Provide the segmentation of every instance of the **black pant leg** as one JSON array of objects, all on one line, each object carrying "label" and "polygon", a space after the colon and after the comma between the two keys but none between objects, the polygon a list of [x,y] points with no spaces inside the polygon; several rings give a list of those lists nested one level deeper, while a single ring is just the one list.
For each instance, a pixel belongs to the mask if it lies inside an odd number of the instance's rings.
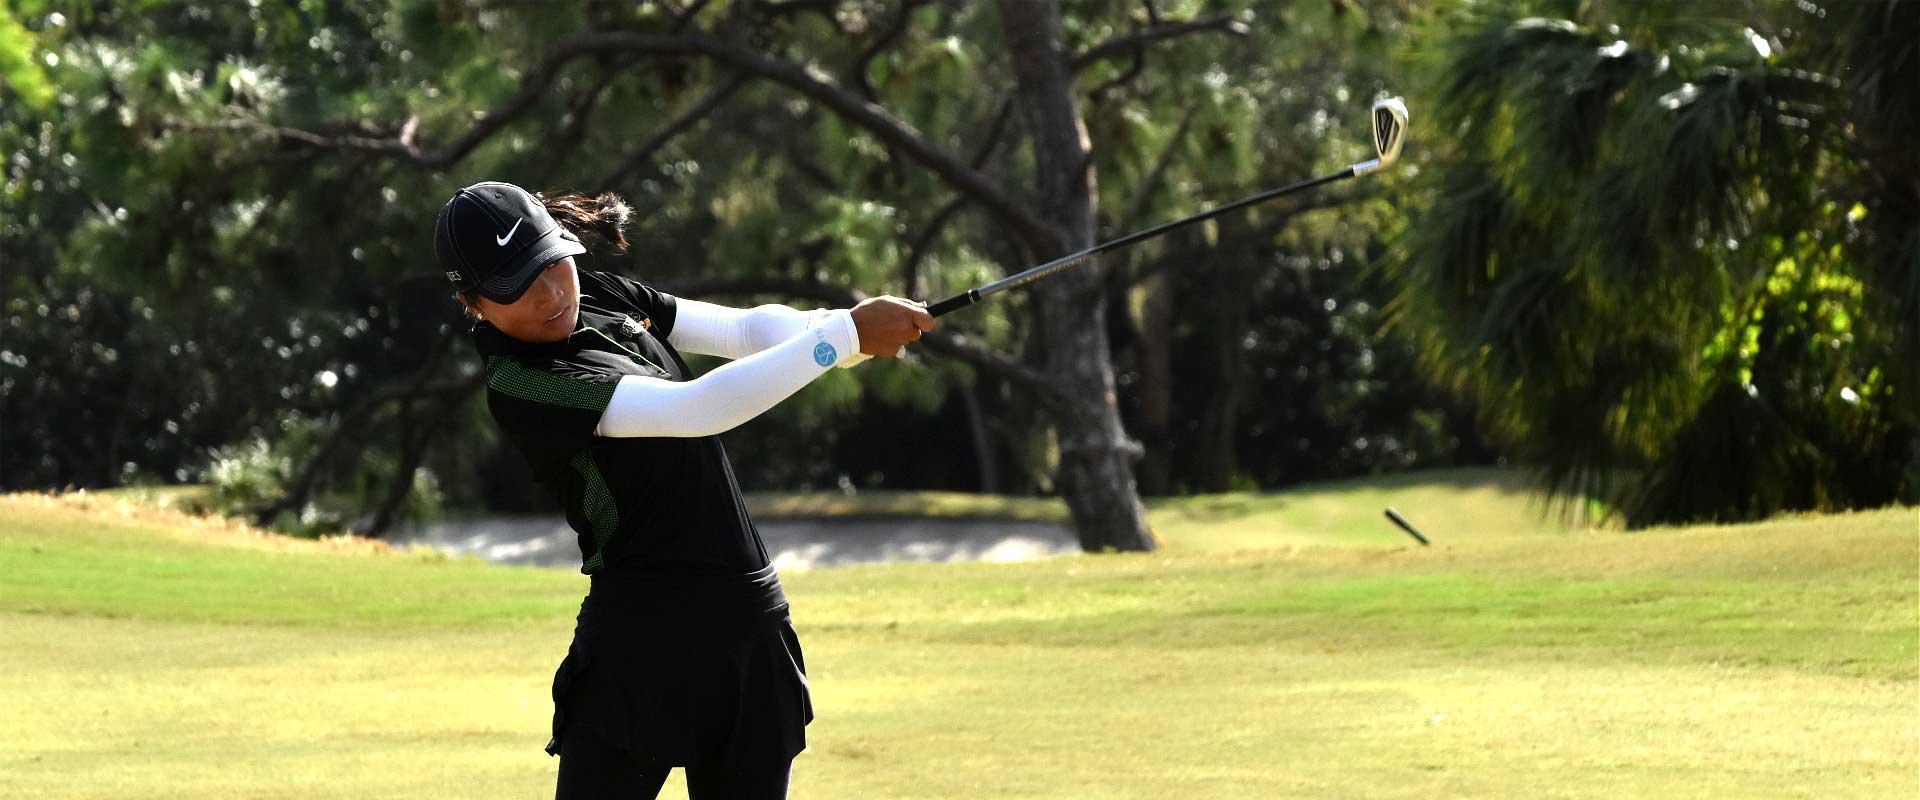
[{"label": "black pant leg", "polygon": [[596,738],[577,729],[561,739],[556,800],[655,800],[670,771],[669,767],[647,768],[626,752],[607,747]]},{"label": "black pant leg", "polygon": [[717,766],[689,767],[685,769],[690,800],[785,800],[787,793],[792,759],[782,758],[767,763],[748,766],[721,767]]}]

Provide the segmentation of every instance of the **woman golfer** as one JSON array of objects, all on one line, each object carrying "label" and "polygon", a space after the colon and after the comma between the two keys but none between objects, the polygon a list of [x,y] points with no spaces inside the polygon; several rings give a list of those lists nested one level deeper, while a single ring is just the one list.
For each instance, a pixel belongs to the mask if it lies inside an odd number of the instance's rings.
[{"label": "woman golfer", "polygon": [[[805,725],[813,718],[802,657],[780,582],[743,502],[719,434],[751,419],[829,370],[872,356],[890,356],[936,324],[919,303],[888,297],[865,300],[851,310],[803,312],[776,305],[741,310],[673,297],[618,275],[577,268],[585,237],[622,251],[627,207],[614,196],[542,198],[506,183],[486,182],[463,188],[442,208],[436,223],[436,259],[477,322],[471,330],[487,375],[487,403],[499,427],[529,461],[533,477],[559,494],[578,540],[591,588],[579,611],[573,642],[555,677],[552,754],[559,755],[558,798],[655,797],[671,767],[684,766],[691,798],[784,798],[792,758],[805,748]],[[680,356],[683,351],[734,359],[696,379]]]}]

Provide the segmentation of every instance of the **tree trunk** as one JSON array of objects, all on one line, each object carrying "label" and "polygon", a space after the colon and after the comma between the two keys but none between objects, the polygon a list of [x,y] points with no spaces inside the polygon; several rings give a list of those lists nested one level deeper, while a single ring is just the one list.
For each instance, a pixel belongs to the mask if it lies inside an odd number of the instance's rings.
[{"label": "tree trunk", "polygon": [[1145,294],[1136,340],[1139,370],[1138,392],[1140,421],[1148,451],[1140,466],[1140,486],[1147,495],[1163,495],[1172,493],[1171,449],[1173,413],[1172,392],[1173,288],[1165,270],[1160,270],[1142,282],[1140,289]]},{"label": "tree trunk", "polygon": [[1218,220],[1219,242],[1207,273],[1195,284],[1201,307],[1209,310],[1201,329],[1204,333],[1201,349],[1210,365],[1208,381],[1203,387],[1199,430],[1195,440],[1195,488],[1207,492],[1231,491],[1238,464],[1236,448],[1247,385],[1247,353],[1242,343],[1251,325],[1253,299],[1258,295],[1259,274],[1263,266],[1258,248],[1249,243],[1252,234],[1244,218],[1229,217]]},{"label": "tree trunk", "polygon": [[985,417],[981,409],[976,385],[969,383],[957,387],[965,411],[970,435],[977,462],[978,492],[992,494],[1000,492],[996,459],[991,444],[991,437],[987,429]]},{"label": "tree trunk", "polygon": [[[1132,460],[1140,450],[1121,425],[1106,326],[1106,303],[1100,264],[1094,263],[1059,273],[1033,286],[1038,306],[1039,366],[1070,399],[1051,415],[1059,433],[1061,457],[1056,485],[1068,504],[1083,549],[1092,552],[1107,550],[1141,551],[1154,549],[1132,472]],[[1056,252],[1033,254],[1048,259],[1093,245],[1096,194],[1085,127],[1078,108],[1056,0],[1000,0],[1001,18],[1017,83],[1016,102],[1026,122],[1034,151],[1037,205],[1042,219],[1056,231]]]},{"label": "tree trunk", "polygon": [[390,480],[387,493],[374,515],[359,534],[369,538],[383,538],[398,516],[407,499],[411,496],[417,473],[427,454],[434,432],[432,426],[422,426],[417,423],[415,402],[404,400],[398,417],[403,446],[400,466]]}]

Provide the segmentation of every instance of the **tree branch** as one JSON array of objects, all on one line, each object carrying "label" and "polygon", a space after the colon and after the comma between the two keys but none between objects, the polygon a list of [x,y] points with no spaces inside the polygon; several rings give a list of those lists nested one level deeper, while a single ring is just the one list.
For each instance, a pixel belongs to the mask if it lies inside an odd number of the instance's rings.
[{"label": "tree branch", "polygon": [[[880,99],[869,78],[872,62],[907,31],[911,17],[916,8],[932,0],[901,0],[898,9],[882,31],[858,54],[850,71],[854,85],[861,96],[871,103],[879,103]],[[892,148],[887,147],[888,164],[897,184],[905,182],[904,166]]]},{"label": "tree branch", "polygon": [[419,122],[418,117],[409,118],[396,136],[369,135],[365,132],[331,136],[316,132],[277,126],[253,119],[234,119],[208,125],[187,124],[178,126],[191,130],[240,130],[326,149],[360,150],[386,156],[407,159],[431,169],[440,169],[456,163],[516,119],[528,112],[541,100],[564,66],[587,53],[569,53],[563,50],[548,56],[523,78],[520,89],[501,105],[486,113],[464,134],[443,149],[431,152],[415,144],[414,137]]},{"label": "tree branch", "polygon": [[679,11],[675,15],[675,21],[672,27],[673,31],[678,32],[684,30],[710,2],[710,0],[695,0],[684,9]]},{"label": "tree branch", "polygon": [[303,506],[318,484],[324,470],[344,448],[355,444],[364,450],[366,433],[379,411],[389,403],[424,397],[458,397],[476,390],[485,383],[485,373],[481,373],[437,384],[429,384],[455,337],[448,336],[437,339],[419,371],[411,378],[386,387],[365,398],[340,418],[332,433],[300,468],[282,495],[252,510],[252,515],[261,525],[269,524],[279,513]]},{"label": "tree branch", "polygon": [[1007,379],[1019,385],[1044,406],[1055,412],[1065,411],[1074,405],[1074,399],[1067,395],[1044,374],[1030,367],[1011,356],[992,349],[962,334],[935,331],[923,335],[918,344],[935,353],[961,361],[982,370]]},{"label": "tree branch", "polygon": [[765,16],[771,18],[806,12],[812,12],[818,14],[839,30],[838,22],[833,13],[837,0],[765,0],[758,3],[749,5]]},{"label": "tree branch", "polygon": [[1077,72],[1099,61],[1132,53],[1158,42],[1200,33],[1216,33],[1243,37],[1250,33],[1250,28],[1230,15],[1217,16],[1180,20],[1162,20],[1099,43],[1074,56],[1070,63],[1072,71]]},{"label": "tree branch", "polygon": [[1101,103],[1105,101],[1107,94],[1135,80],[1144,72],[1146,60],[1144,46],[1133,51],[1129,67],[1119,75],[1097,86],[1089,92],[1089,97],[1092,102]]},{"label": "tree branch", "polygon": [[1185,111],[1180,122],[1142,183],[1134,189],[1134,201],[1122,223],[1123,227],[1132,228],[1140,224],[1156,186],[1163,180],[1177,150],[1191,126],[1197,110],[1196,106],[1189,106]]},{"label": "tree branch", "polygon": [[619,166],[600,180],[598,186],[608,188],[618,186],[649,161],[659,149],[712,113],[731,96],[751,80],[745,74],[737,74],[710,92],[656,131],[633,152],[626,156]]},{"label": "tree branch", "polygon": [[187,130],[241,130],[319,148],[356,150],[405,159],[436,170],[454,164],[535,105],[562,69],[573,60],[595,55],[630,54],[665,56],[702,56],[751,76],[781,84],[828,108],[850,124],[872,134],[885,145],[935,174],[952,189],[981,205],[1007,225],[1035,252],[1057,252],[1064,248],[1062,234],[1022,205],[986,176],[935,145],[888,110],[845,89],[816,67],[777,58],[699,33],[669,35],[628,32],[584,33],[563,39],[523,80],[520,90],[499,107],[487,113],[451,145],[436,151],[425,150],[413,141],[417,118],[408,121],[397,136],[371,135],[364,131],[335,135],[272,125],[256,119],[239,118],[211,124],[173,123]]},{"label": "tree branch", "polygon": [[[904,290],[910,298],[919,295],[919,265],[930,251],[933,242],[953,216],[967,204],[967,197],[961,196],[953,199],[939,209],[910,245],[909,254],[900,269]],[[983,167],[992,154],[1005,130],[1013,109],[1012,98],[1003,99],[996,110],[987,132],[970,161],[970,166],[977,170]]]},{"label": "tree branch", "polygon": [[402,403],[400,418],[402,446],[401,463],[388,484],[386,493],[373,516],[358,534],[370,538],[382,538],[395,520],[407,498],[411,495],[417,473],[427,454],[433,438],[435,426],[417,424],[416,413],[419,403],[410,398]]},{"label": "tree branch", "polygon": [[605,92],[623,73],[621,66],[601,65],[594,85],[569,100],[567,111],[562,115],[560,127],[545,138],[539,157],[541,166],[550,168],[554,165],[563,164],[571,160],[585,142],[588,124]]},{"label": "tree branch", "polygon": [[910,297],[920,296],[919,265],[931,251],[931,246],[953,216],[966,205],[965,197],[956,197],[939,209],[910,244],[908,255],[900,268],[903,291]]},{"label": "tree branch", "polygon": [[969,161],[971,167],[977,170],[983,167],[995,149],[1011,117],[1014,106],[1011,96],[1002,99],[995,111],[993,118],[988,127],[988,131],[980,145]]},{"label": "tree branch", "polygon": [[851,125],[861,128],[901,154],[935,174],[956,191],[989,210],[1039,253],[1060,250],[1061,235],[984,175],[933,144],[885,108],[841,87],[819,69],[770,56],[701,34],[664,35],[623,32],[578,34],[561,41],[542,68],[557,69],[555,62],[601,53],[637,53],[651,55],[703,56],[747,74],[781,84],[827,107]]},{"label": "tree branch", "polygon": [[775,295],[820,301],[835,307],[849,308],[866,298],[866,294],[852,288],[810,279],[779,276],[758,276],[754,277],[707,277],[657,283],[657,288],[677,296],[694,297],[721,296]]},{"label": "tree branch", "polygon": [[877,94],[869,82],[868,75],[872,61],[906,31],[912,15],[917,8],[926,4],[932,0],[902,0],[896,13],[887,26],[856,58],[852,72],[855,84],[862,96],[872,103],[879,102]]}]

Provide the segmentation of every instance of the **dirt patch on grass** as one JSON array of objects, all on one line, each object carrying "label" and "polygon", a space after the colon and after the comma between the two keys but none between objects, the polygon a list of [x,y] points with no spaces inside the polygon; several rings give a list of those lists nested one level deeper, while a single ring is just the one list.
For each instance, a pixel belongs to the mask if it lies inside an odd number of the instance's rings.
[{"label": "dirt patch on grass", "polygon": [[77,491],[65,493],[19,493],[0,495],[0,510],[9,515],[68,516],[79,526],[97,525],[102,519],[123,522],[153,529],[175,538],[221,544],[291,551],[374,554],[394,552],[396,548],[388,542],[345,534],[325,536],[313,539],[294,537],[253,525],[242,519],[215,515],[196,514],[131,497]]}]

